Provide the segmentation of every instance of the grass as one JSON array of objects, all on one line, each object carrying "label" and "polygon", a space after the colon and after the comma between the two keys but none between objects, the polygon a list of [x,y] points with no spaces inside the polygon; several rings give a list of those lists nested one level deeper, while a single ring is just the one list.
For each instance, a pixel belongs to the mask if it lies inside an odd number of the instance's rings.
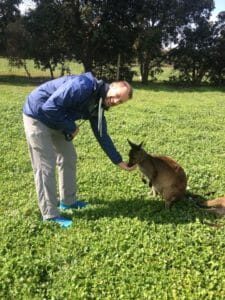
[{"label": "grass", "polygon": [[[224,227],[216,228],[208,226],[206,222],[217,223],[225,225],[224,220],[197,209],[191,201],[177,203],[171,210],[166,210],[161,198],[147,195],[148,189],[141,181],[137,171],[128,173],[111,164],[96,142],[87,123],[83,124],[77,137],[74,142],[79,156],[78,171],[79,198],[90,202],[90,206],[84,210],[67,212],[66,215],[72,217],[74,224],[70,229],[64,230],[53,224],[41,222],[33,181],[33,177],[23,130],[21,112],[25,97],[35,86],[20,77],[20,81],[10,79],[0,82],[0,138],[1,142],[0,187],[1,202],[0,213],[0,299],[7,299],[136,299],[225,299],[225,280]],[[135,82],[134,87],[135,91],[133,100],[106,113],[108,121],[108,129],[118,149],[126,161],[129,149],[127,138],[137,143],[144,140],[146,149],[152,153],[169,155],[177,160],[184,168],[188,174],[190,191],[206,199],[223,195],[225,178],[225,128],[224,117],[225,113],[224,90],[206,87],[180,89],[162,84],[152,84],[145,86]]]},{"label": "grass", "polygon": [[[12,66],[10,66],[8,60],[0,57],[0,76],[10,75],[13,76],[27,76],[26,72],[25,72],[24,68],[19,68]],[[31,76],[38,77],[48,77],[51,75],[50,74],[49,70],[44,71],[34,68],[34,64],[32,60],[27,60],[27,67],[30,72],[31,72]],[[83,68],[81,64],[74,63],[70,62],[69,65],[70,68],[72,72],[81,73],[83,70]],[[59,67],[58,66],[54,72],[54,73],[56,77],[59,76],[61,71]]]}]

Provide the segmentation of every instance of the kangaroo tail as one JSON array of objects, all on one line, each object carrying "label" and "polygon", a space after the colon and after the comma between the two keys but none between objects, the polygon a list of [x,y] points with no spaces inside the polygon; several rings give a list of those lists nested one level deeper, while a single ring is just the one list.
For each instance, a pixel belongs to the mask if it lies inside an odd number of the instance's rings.
[{"label": "kangaroo tail", "polygon": [[222,198],[218,198],[211,200],[203,201],[197,204],[197,205],[200,209],[204,209],[204,211],[209,211],[207,212],[213,213],[218,216],[224,216],[225,214],[225,197],[220,197]]},{"label": "kangaroo tail", "polygon": [[205,208],[209,207],[220,208],[224,208],[225,210],[225,197],[219,197],[221,198],[217,198],[212,200],[202,201],[203,202],[199,203],[199,206],[204,208],[205,206]]}]

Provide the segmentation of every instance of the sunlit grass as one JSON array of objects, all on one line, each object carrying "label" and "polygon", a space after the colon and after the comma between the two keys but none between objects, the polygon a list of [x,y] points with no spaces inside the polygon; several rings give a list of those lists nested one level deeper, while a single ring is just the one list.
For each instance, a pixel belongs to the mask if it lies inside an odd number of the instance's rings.
[{"label": "sunlit grass", "polygon": [[[4,58],[0,58],[0,76],[8,76],[6,75],[13,76],[27,76],[26,72],[24,68],[18,68],[14,66],[10,66],[8,60]],[[26,61],[27,65],[27,68],[31,75],[31,77],[50,77],[50,71],[48,70],[43,70],[36,68],[35,67],[34,63],[31,59]],[[84,70],[82,65],[77,63],[71,62],[66,64],[67,67],[69,67],[71,72],[76,74],[80,74]],[[61,72],[60,66],[58,66],[54,72],[54,76],[56,77],[60,76]]]}]

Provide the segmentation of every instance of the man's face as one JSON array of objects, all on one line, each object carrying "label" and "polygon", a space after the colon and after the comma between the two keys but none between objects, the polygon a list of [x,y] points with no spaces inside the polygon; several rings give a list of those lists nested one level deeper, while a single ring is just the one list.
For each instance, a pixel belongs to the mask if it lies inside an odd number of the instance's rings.
[{"label": "man's face", "polygon": [[110,87],[107,93],[106,97],[104,101],[105,106],[108,107],[116,106],[127,101],[129,97],[128,94],[128,90],[126,86],[118,86],[114,85],[116,86],[110,86]]}]

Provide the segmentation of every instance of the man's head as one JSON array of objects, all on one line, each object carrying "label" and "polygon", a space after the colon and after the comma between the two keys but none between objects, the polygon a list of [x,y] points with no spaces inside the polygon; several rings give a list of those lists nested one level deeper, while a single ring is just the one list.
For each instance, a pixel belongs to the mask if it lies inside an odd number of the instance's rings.
[{"label": "man's head", "polygon": [[125,102],[129,99],[131,99],[133,94],[133,90],[129,83],[125,81],[115,81],[117,82],[113,82],[109,85],[109,89],[108,91],[105,100],[104,98],[104,103],[106,107],[110,107],[118,105]]}]

